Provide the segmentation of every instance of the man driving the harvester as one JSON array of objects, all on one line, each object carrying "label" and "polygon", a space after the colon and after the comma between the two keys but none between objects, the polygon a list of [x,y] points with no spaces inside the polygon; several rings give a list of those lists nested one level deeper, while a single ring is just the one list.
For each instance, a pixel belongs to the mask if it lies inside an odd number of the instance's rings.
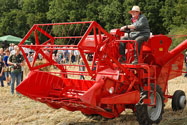
[{"label": "man driving the harvester", "polygon": [[[150,31],[149,24],[147,19],[141,12],[139,6],[133,6],[132,10],[128,13],[132,15],[131,21],[132,23],[131,25],[127,25],[120,28],[121,31],[126,31],[124,30],[130,29],[131,33],[130,31],[130,38],[129,38],[126,36],[121,39],[123,40],[129,40],[127,39],[135,40],[137,43],[139,56],[140,54],[140,52],[141,46],[143,42],[148,40],[150,36]],[[122,55],[121,60],[120,58],[120,62],[122,62],[126,61],[125,53],[126,43],[124,43],[120,42],[120,48],[119,46],[120,55]],[[135,46],[134,62],[133,60],[132,64],[137,64],[138,62],[137,51]]]}]

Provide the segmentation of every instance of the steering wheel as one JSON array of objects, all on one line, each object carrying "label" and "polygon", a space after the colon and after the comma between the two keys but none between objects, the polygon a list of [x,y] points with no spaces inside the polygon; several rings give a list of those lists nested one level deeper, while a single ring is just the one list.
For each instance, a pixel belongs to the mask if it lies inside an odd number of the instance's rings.
[{"label": "steering wheel", "polygon": [[123,30],[120,29],[120,31],[128,34],[128,38],[130,41],[130,33],[131,31],[128,27],[127,25],[126,28]]}]

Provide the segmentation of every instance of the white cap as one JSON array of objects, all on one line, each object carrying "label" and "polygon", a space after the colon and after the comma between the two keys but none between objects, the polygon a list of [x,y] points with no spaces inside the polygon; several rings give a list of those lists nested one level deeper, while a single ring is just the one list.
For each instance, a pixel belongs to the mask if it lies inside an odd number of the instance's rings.
[{"label": "white cap", "polygon": [[140,7],[138,6],[133,6],[131,11],[129,11],[130,15],[133,11],[137,11],[140,12]]}]

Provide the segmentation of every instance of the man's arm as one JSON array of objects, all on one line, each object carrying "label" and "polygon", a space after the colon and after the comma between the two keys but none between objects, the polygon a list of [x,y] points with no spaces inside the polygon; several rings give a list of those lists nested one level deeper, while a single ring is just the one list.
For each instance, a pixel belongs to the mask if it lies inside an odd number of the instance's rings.
[{"label": "man's arm", "polygon": [[126,28],[130,29],[134,29],[137,28],[133,25],[127,25],[122,27],[121,27],[120,31],[125,31]]},{"label": "man's arm", "polygon": [[15,63],[12,63],[12,54],[8,59],[7,63],[10,65],[13,65]]}]

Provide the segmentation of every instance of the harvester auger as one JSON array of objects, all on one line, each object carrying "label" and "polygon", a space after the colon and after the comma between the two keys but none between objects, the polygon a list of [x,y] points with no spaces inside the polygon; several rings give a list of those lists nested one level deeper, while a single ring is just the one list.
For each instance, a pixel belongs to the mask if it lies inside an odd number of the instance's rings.
[{"label": "harvester auger", "polygon": [[[109,33],[104,30],[100,25],[93,21],[89,22],[76,22],[64,23],[42,24],[35,24],[30,30],[21,42],[19,46],[31,72],[28,75],[16,89],[20,93],[34,100],[44,103],[53,108],[63,108],[70,111],[80,111],[87,116],[99,115],[108,118],[114,118],[119,116],[121,112],[128,108],[132,109],[135,113],[138,121],[141,124],[146,125],[160,122],[164,111],[164,105],[171,97],[172,101],[172,107],[174,111],[184,109],[186,104],[186,97],[184,92],[178,89],[173,95],[169,95],[168,88],[168,80],[178,77],[182,74],[184,55],[181,53],[187,49],[187,39],[171,51],[168,50],[172,42],[171,38],[164,35],[152,35],[148,41],[143,44],[140,55],[138,58],[139,63],[135,65],[130,64],[132,63],[134,56],[134,49],[136,47],[136,41],[132,40],[119,40],[124,33],[118,29],[114,29]],[[64,54],[68,51],[78,51],[86,67],[86,71],[79,71],[78,67],[84,66],[76,63],[58,63],[53,57],[56,50]],[[118,62],[121,57],[119,54],[119,42],[127,42],[126,55],[127,61],[123,63]],[[24,51],[25,48],[28,48],[34,52],[34,59],[32,63],[30,63]],[[27,39],[31,38],[33,35],[35,39],[35,45],[28,45],[24,44]],[[55,67],[57,70],[49,71],[44,71],[44,67]],[[86,57],[89,53],[93,56],[92,61]],[[83,75],[87,78],[85,80],[79,79],[79,75]],[[42,57],[41,63],[37,64],[38,60],[38,57]]]}]

